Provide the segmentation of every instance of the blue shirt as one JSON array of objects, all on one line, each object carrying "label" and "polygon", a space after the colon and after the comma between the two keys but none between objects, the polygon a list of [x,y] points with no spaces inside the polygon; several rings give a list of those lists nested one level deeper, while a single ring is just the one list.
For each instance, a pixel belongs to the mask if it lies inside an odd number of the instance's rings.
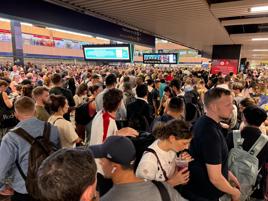
[{"label": "blue shirt", "polygon": [[[16,134],[12,132],[8,132],[3,138],[0,147],[0,190],[3,190],[5,188],[5,184],[2,182],[7,178],[12,178],[11,187],[15,191],[22,194],[27,194],[26,185],[25,187],[25,182],[18,170],[15,164],[15,162],[17,159],[25,175],[27,175],[30,144],[22,138]],[[36,118],[32,118],[27,120],[19,122],[16,127],[20,127],[22,128],[35,138],[43,135],[44,126],[44,122],[39,120]],[[51,126],[50,140],[57,145],[61,144],[60,143],[58,131],[55,126]]]},{"label": "blue shirt", "polygon": [[164,90],[167,85],[166,83],[161,83],[160,86],[159,90],[160,94],[160,100],[161,100],[164,94]]}]

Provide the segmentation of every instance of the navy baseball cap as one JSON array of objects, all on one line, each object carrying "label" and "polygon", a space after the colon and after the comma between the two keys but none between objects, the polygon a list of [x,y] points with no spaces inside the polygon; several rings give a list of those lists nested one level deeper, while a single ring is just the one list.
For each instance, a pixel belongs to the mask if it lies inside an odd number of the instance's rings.
[{"label": "navy baseball cap", "polygon": [[95,158],[106,158],[111,161],[127,167],[134,165],[136,156],[136,152],[135,147],[131,140],[129,138],[121,136],[111,136],[107,138],[103,144],[91,146],[89,147],[91,150]]}]

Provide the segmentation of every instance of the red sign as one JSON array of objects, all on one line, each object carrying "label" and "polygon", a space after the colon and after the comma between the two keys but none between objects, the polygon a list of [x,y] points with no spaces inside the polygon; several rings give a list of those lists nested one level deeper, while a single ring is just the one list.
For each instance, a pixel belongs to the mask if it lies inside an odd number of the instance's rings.
[{"label": "red sign", "polygon": [[60,40],[61,42],[62,38],[53,37],[53,40]]},{"label": "red sign", "polygon": [[0,29],[0,33],[11,33],[11,31],[9,30]]},{"label": "red sign", "polygon": [[232,73],[237,74],[238,64],[238,60],[222,59],[218,59],[220,60],[213,60],[211,68],[211,74],[216,74],[220,72],[224,75],[226,75],[230,73],[230,72],[234,72]]},{"label": "red sign", "polygon": [[36,38],[49,39],[51,38],[49,36],[35,35],[36,34],[32,35]]}]

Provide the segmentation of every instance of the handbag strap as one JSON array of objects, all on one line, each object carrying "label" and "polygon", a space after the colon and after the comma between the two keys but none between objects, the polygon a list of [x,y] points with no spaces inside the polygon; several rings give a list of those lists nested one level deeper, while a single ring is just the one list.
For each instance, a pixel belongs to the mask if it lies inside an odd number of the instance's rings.
[{"label": "handbag strap", "polygon": [[63,117],[60,117],[56,118],[52,124],[53,125],[55,125],[56,121],[60,120],[61,119],[65,119]]},{"label": "handbag strap", "polygon": [[153,154],[153,156],[154,154],[157,159],[158,164],[159,164],[164,176],[166,182],[168,179],[168,177],[166,172],[163,167],[157,154],[156,151],[150,148],[148,148],[144,151],[147,152],[149,152]]},{"label": "handbag strap", "polygon": [[152,182],[158,189],[160,193],[162,201],[171,201],[169,194],[166,188],[162,182],[156,181],[152,181]]}]

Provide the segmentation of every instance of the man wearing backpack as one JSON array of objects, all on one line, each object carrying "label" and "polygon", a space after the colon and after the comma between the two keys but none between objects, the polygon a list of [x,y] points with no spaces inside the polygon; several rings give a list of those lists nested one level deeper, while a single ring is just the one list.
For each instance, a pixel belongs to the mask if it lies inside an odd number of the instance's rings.
[{"label": "man wearing backpack", "polygon": [[[27,141],[20,136],[13,132],[16,130],[11,130],[6,134],[1,143],[0,148],[0,156],[1,160],[0,165],[0,194],[4,194],[9,191],[10,187],[14,190],[14,194],[11,199],[13,201],[26,201],[30,200],[30,196],[27,191],[28,187],[25,182],[35,178],[24,178],[25,175],[28,175],[29,159],[30,150],[31,146]],[[17,130],[22,129],[28,133],[32,138],[41,137],[43,133],[45,126],[45,122],[39,120],[34,117],[35,113],[35,104],[33,99],[24,96],[18,99],[15,103],[15,115],[20,121],[15,128]],[[56,127],[51,126],[50,133],[50,141],[54,143],[55,145],[59,145],[59,137],[58,132]],[[8,187],[2,182],[8,178],[12,178],[11,182]],[[31,186],[36,185],[32,183]]]},{"label": "man wearing backpack", "polygon": [[[237,177],[240,182],[241,186],[249,186],[249,192],[243,188],[241,189],[242,197],[251,196],[255,200],[264,200],[265,182],[266,182],[265,173],[265,163],[268,162],[268,151],[267,136],[266,139],[259,128],[264,121],[266,120],[267,116],[266,112],[262,109],[256,106],[249,106],[244,109],[243,114],[243,120],[246,126],[240,131],[235,131],[228,135],[227,142],[229,150],[231,150],[229,158],[229,167]],[[234,139],[242,139],[241,144],[243,152],[235,151],[234,147],[239,149],[239,143],[235,142]],[[260,139],[259,149],[253,153],[248,150],[254,150],[254,146],[258,140]],[[242,164],[246,163],[251,163],[255,161],[259,161],[254,164],[249,169]],[[235,164],[232,159],[234,153],[239,159],[235,160]],[[255,191],[253,192],[251,187],[257,187]],[[251,184],[251,179],[249,178],[254,178],[255,181]],[[251,160],[253,156],[257,157],[257,160],[253,158],[254,161]],[[252,167],[256,167],[254,172],[251,171],[255,168]],[[245,155],[244,159],[242,154],[246,154]],[[259,137],[263,135],[263,139]],[[240,172],[235,170],[240,169]],[[243,169],[246,172],[242,172]],[[259,169],[260,173],[258,174]]]}]

